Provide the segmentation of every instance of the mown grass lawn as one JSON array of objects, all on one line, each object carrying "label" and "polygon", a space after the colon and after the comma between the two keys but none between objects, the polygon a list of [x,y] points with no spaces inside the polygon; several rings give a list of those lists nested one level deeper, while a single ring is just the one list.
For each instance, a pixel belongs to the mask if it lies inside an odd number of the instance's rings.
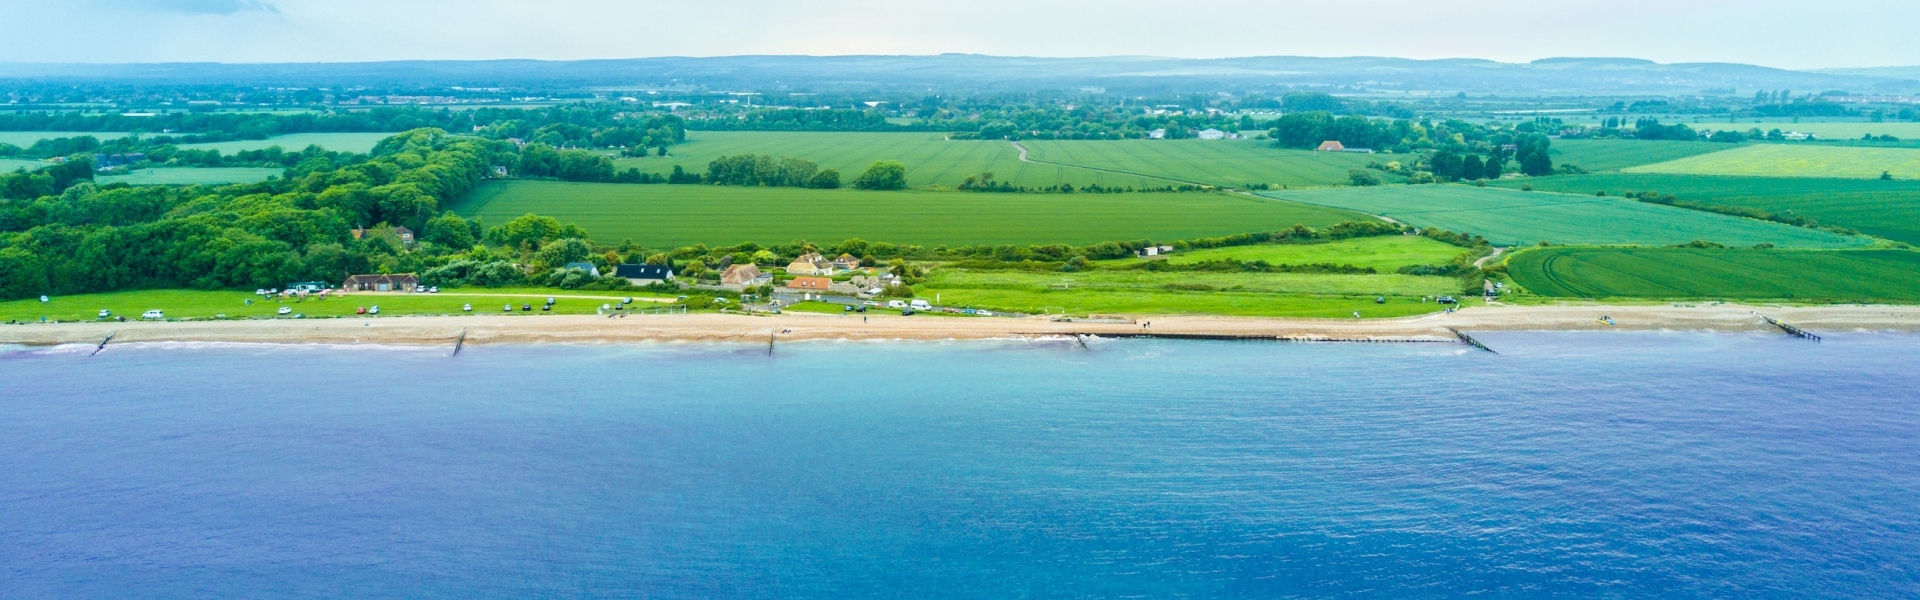
[{"label": "mown grass lawn", "polygon": [[[1395,235],[1353,239],[1311,244],[1273,244],[1192,250],[1173,254],[1161,259],[1171,264],[1182,265],[1215,260],[1263,261],[1277,265],[1331,264],[1370,268],[1382,273],[1391,273],[1400,267],[1418,265],[1445,265],[1467,249],[1418,236]],[[1112,265],[1128,265],[1143,262],[1149,259],[1129,258],[1100,263]]]}]

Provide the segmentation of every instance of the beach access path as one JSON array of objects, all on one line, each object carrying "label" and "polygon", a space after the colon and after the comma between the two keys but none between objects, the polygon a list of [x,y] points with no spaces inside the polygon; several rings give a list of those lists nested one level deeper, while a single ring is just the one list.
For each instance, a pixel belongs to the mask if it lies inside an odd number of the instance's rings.
[{"label": "beach access path", "polygon": [[1470,306],[1455,312],[1389,319],[1309,319],[1226,317],[1190,315],[1138,316],[1100,322],[1065,322],[1042,318],[805,314],[754,316],[732,314],[630,315],[626,317],[541,315],[404,316],[282,320],[29,324],[0,326],[0,345],[98,344],[112,333],[112,344],[151,342],[218,342],[452,345],[464,332],[466,344],[511,343],[610,343],[648,341],[700,341],[766,343],[770,334],[781,340],[943,340],[1027,338],[1077,335],[1377,341],[1455,341],[1451,328],[1468,332],[1501,331],[1659,330],[1737,332],[1780,332],[1761,317],[1765,315],[1810,331],[1883,331],[1920,332],[1920,306],[1750,306],[1733,304],[1649,305]]}]

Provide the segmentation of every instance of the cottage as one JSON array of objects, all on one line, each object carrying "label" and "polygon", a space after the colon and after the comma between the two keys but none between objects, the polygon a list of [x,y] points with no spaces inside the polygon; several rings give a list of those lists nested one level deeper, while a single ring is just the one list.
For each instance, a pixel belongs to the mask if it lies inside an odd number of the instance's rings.
[{"label": "cottage", "polygon": [[589,262],[572,262],[565,265],[565,269],[576,269],[585,271],[595,278],[600,277],[600,273],[595,265]]},{"label": "cottage", "polygon": [[354,275],[347,278],[339,288],[348,291],[399,292],[413,292],[418,286],[418,277],[413,274],[383,274],[379,275]]},{"label": "cottage", "polygon": [[831,279],[822,277],[796,277],[788,282],[786,287],[790,289],[814,291],[825,291],[832,287],[833,283]]},{"label": "cottage", "polygon": [[851,270],[858,269],[862,263],[860,259],[849,254],[844,253],[833,260],[832,265],[835,269],[842,270]]},{"label": "cottage", "polygon": [[616,267],[616,276],[627,279],[635,285],[646,285],[673,281],[674,275],[671,268],[665,265],[623,264]]},{"label": "cottage", "polygon": [[788,274],[797,275],[818,275],[831,274],[835,267],[818,252],[804,254],[799,257],[785,269]]},{"label": "cottage", "polygon": [[742,286],[753,285],[764,276],[755,264],[735,264],[727,267],[721,276],[721,285],[738,285]]}]

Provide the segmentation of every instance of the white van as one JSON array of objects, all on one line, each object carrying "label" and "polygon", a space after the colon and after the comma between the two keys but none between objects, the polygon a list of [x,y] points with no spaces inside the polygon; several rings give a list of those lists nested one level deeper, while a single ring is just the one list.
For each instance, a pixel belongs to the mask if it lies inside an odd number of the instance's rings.
[{"label": "white van", "polygon": [[165,318],[162,310],[157,309],[145,311],[142,315],[142,319],[153,320],[160,320]]},{"label": "white van", "polygon": [[903,309],[908,307],[908,304],[904,301],[895,299],[897,300],[890,300],[886,303],[888,308],[897,309]]},{"label": "white van", "polygon": [[910,307],[915,310],[920,311],[932,310],[932,306],[927,301],[920,299],[911,300]]}]

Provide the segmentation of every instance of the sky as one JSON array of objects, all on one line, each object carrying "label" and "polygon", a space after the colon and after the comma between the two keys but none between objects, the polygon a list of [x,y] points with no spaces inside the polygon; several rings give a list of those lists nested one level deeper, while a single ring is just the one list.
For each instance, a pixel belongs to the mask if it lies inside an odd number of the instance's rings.
[{"label": "sky", "polygon": [[1559,56],[1615,56],[1670,62],[1738,62],[1794,69],[1920,65],[1920,46],[1911,36],[1920,18],[1920,0],[1389,0],[1346,2],[1286,0],[807,0],[0,0],[0,62],[332,62],[431,59],[575,59],[762,54],[979,54],[1058,57],[1134,55],[1204,58],[1240,56],[1390,56],[1412,58],[1483,58],[1514,63]]}]

